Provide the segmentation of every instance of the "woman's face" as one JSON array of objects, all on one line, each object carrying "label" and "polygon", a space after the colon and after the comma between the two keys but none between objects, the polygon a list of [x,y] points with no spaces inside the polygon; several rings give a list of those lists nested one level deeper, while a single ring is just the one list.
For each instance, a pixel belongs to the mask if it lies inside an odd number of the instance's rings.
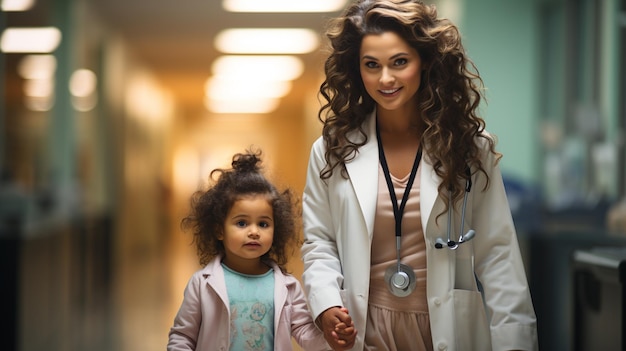
[{"label": "woman's face", "polygon": [[395,110],[407,108],[412,112],[418,104],[414,97],[420,86],[422,67],[422,62],[418,52],[396,33],[389,31],[381,34],[368,34],[363,38],[360,50],[360,72],[366,91],[374,100],[377,104],[379,109],[388,110]]}]

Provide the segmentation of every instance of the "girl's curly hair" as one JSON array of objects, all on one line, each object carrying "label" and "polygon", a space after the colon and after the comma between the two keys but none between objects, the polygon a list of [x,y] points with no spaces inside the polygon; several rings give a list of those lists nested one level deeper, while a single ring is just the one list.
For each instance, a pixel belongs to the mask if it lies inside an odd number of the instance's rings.
[{"label": "girl's curly hair", "polygon": [[191,198],[191,210],[189,215],[182,219],[181,227],[192,232],[200,264],[204,266],[217,256],[226,253],[222,241],[217,238],[223,233],[227,214],[237,200],[253,195],[265,196],[272,207],[274,219],[274,234],[271,249],[261,258],[274,260],[285,272],[285,266],[290,256],[300,243],[296,212],[296,200],[289,188],[281,192],[261,173],[261,151],[249,151],[234,155],[232,162],[232,169],[214,169],[209,176],[211,184],[207,190],[196,191]]},{"label": "girl's curly hair", "polygon": [[[480,159],[480,150],[475,138],[486,138],[490,150],[498,159],[502,156],[495,151],[495,140],[484,133],[485,122],[478,114],[478,107],[482,97],[483,83],[475,66],[465,53],[457,27],[447,20],[438,18],[436,8],[416,0],[359,0],[348,7],[342,16],[330,20],[326,34],[330,42],[330,53],[324,64],[326,77],[320,88],[320,94],[326,102],[320,109],[318,117],[324,124],[322,133],[326,147],[326,166],[320,173],[321,179],[328,179],[337,168],[347,178],[345,164],[355,157],[359,148],[367,142],[366,134],[362,126],[369,113],[375,109],[375,102],[365,90],[360,74],[359,53],[363,36],[391,31],[399,35],[418,52],[424,65],[421,84],[416,97],[419,101],[420,114],[414,117],[423,119],[424,129],[421,137],[423,150],[433,164],[435,172],[443,179],[438,191],[447,197],[447,189],[451,190],[453,199],[459,198],[464,190],[463,180],[467,178],[466,167],[470,166],[474,173],[479,171],[487,176]],[[362,137],[351,140],[347,135],[355,131]]]}]

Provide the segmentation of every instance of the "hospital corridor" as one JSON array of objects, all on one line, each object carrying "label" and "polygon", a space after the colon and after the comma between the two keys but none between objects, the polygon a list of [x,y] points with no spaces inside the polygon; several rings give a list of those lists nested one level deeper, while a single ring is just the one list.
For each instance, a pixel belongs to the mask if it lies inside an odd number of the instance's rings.
[{"label": "hospital corridor", "polygon": [[[181,229],[181,221],[189,212],[191,195],[208,184],[210,170],[230,167],[233,155],[252,147],[262,150],[264,171],[273,182],[302,196],[311,146],[321,134],[319,85],[324,81],[324,61],[328,52],[325,23],[348,7],[350,0],[281,1],[229,0],[0,0],[0,278],[3,351],[165,351],[169,333],[190,275],[200,268],[192,234]],[[459,23],[465,48],[484,80],[487,103],[480,109],[488,131],[497,136],[497,150],[503,154],[500,164],[537,317],[540,350],[559,351],[626,350],[626,131],[626,0],[433,0],[440,15]],[[299,280],[304,265],[297,250],[287,266]]]}]

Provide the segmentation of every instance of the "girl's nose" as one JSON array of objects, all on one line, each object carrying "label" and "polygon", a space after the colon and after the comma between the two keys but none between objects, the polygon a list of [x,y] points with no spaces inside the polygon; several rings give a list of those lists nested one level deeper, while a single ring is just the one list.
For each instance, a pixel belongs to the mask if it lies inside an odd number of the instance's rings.
[{"label": "girl's nose", "polygon": [[254,225],[251,225],[249,228],[249,230],[248,237],[255,238],[256,238],[260,235],[259,234],[258,226]]}]

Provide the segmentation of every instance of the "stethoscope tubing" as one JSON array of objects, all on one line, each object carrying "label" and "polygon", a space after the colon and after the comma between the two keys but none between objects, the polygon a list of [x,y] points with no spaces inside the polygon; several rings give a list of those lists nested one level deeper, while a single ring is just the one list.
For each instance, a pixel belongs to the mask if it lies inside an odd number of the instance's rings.
[{"label": "stethoscope tubing", "polygon": [[442,238],[437,238],[434,246],[438,249],[446,247],[452,250],[456,250],[460,244],[464,243],[472,239],[475,235],[475,231],[471,229],[465,234],[462,234],[465,227],[465,223],[467,203],[468,195],[471,189],[472,184],[471,181],[471,172],[468,166],[466,169],[467,177],[461,212],[461,221],[459,233],[459,237],[457,241],[452,240],[451,235],[453,205],[452,197],[452,193],[450,190],[448,196],[449,203],[447,223],[447,240],[445,243]]}]

